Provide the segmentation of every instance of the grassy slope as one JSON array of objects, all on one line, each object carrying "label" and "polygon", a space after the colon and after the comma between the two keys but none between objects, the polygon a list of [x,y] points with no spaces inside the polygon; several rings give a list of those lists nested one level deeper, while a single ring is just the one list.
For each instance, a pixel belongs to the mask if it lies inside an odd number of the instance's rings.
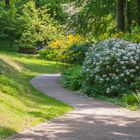
[{"label": "grassy slope", "polygon": [[39,74],[46,73],[55,73],[59,72],[58,69],[59,64],[51,62],[47,62],[33,57],[27,56],[19,55],[15,53],[0,53],[0,139],[5,138],[14,134],[19,131],[21,131],[39,123],[53,118],[66,112],[71,110],[72,108],[54,99],[48,97],[43,94],[42,94],[34,89],[29,82],[33,77]]}]

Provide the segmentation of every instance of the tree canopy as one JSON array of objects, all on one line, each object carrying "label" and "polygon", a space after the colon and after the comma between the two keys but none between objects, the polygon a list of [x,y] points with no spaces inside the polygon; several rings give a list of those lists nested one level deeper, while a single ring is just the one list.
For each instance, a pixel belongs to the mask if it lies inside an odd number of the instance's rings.
[{"label": "tree canopy", "polygon": [[140,0],[99,0],[101,1],[95,0],[37,0],[4,0],[0,2],[0,38],[3,38],[9,40],[10,46],[11,48],[14,41],[23,46],[24,46],[26,42],[26,46],[45,45],[50,41],[61,36],[62,36],[71,32],[75,34],[77,33],[83,36],[88,36],[98,38],[105,34],[113,34],[116,32],[129,32],[131,33],[134,28],[140,26],[140,15],[139,11],[140,7]]}]

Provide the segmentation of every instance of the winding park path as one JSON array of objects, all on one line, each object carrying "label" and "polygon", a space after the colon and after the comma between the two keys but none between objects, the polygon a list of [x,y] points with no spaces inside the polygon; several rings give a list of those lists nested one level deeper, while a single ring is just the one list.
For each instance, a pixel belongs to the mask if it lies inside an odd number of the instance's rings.
[{"label": "winding park path", "polygon": [[43,123],[24,132],[20,133],[11,139],[16,140],[140,140],[140,112],[133,112],[128,110],[108,103],[101,101],[90,99],[72,91],[63,88],[59,82],[60,74],[42,75],[35,78],[31,81],[34,87],[51,97],[55,98],[62,101],[67,104],[72,106],[76,109],[66,114],[51,121]]}]

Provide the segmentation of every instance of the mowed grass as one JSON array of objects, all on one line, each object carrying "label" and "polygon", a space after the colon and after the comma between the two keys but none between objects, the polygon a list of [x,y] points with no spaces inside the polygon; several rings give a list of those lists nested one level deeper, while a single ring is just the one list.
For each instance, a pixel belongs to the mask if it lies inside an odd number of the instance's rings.
[{"label": "mowed grass", "polygon": [[1,52],[0,55],[0,139],[3,139],[8,137],[20,131],[22,131],[29,128],[30,127],[35,125],[63,114],[73,109],[69,106],[61,102],[47,96],[41,93],[31,86],[30,81],[33,77],[34,77],[40,74],[47,73],[58,73],[59,69],[58,68],[61,64],[54,62],[48,62],[44,60],[42,60],[33,56],[27,55],[22,55],[14,53],[9,53]]}]

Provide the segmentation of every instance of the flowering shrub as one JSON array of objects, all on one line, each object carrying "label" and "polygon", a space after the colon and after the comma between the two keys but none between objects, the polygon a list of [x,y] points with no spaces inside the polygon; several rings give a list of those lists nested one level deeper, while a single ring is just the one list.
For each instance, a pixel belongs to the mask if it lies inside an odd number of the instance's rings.
[{"label": "flowering shrub", "polygon": [[49,44],[49,47],[53,49],[66,49],[70,47],[74,44],[78,44],[77,43],[79,44],[83,42],[84,42],[84,38],[82,37],[83,36],[70,34],[68,35],[63,38],[51,41]]},{"label": "flowering shrub", "polygon": [[[77,34],[78,35],[70,34],[69,35],[61,37],[62,38],[51,41],[48,45],[49,45],[48,47],[52,50],[57,51],[56,59],[59,61],[67,63],[81,63],[82,59],[81,61],[82,54],[83,56],[83,52],[81,54],[81,50],[82,51],[84,51],[85,46],[84,48],[78,46],[83,45],[84,42],[85,44],[85,38]],[[78,60],[77,58],[78,56]],[[72,49],[73,48],[75,49]],[[85,52],[84,53],[85,54]]]},{"label": "flowering shrub", "polygon": [[138,83],[140,72],[140,44],[132,43],[119,39],[115,39],[113,38],[96,44],[92,47],[90,47],[88,53],[87,51],[85,62],[83,63],[81,75],[83,79],[82,87],[82,91],[87,94],[90,95],[98,94],[112,96],[117,96],[122,94],[129,90],[135,90],[139,88],[137,85],[135,88],[136,83]]}]

